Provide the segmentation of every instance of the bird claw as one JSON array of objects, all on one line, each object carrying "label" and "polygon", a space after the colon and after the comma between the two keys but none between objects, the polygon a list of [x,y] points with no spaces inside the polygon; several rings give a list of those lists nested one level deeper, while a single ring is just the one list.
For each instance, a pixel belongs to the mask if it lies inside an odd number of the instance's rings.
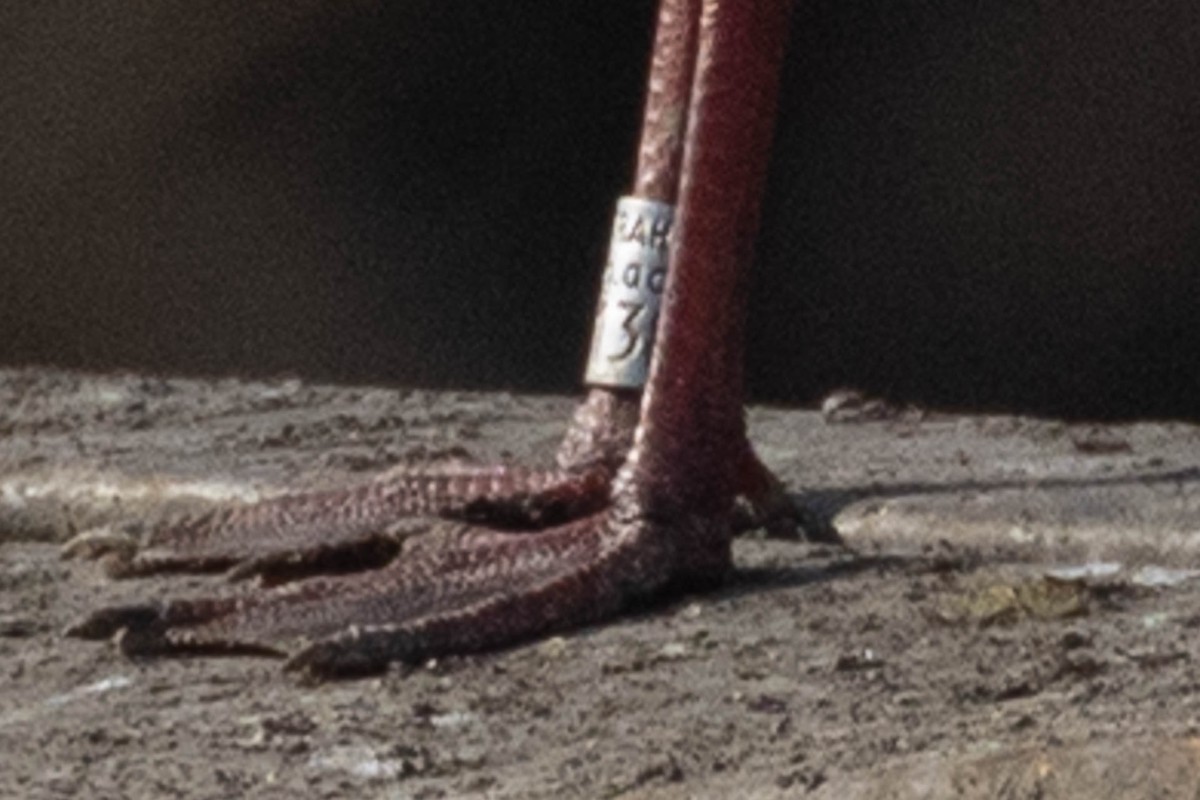
[{"label": "bird claw", "polygon": [[163,654],[171,649],[165,638],[168,628],[163,622],[159,608],[148,605],[105,607],[91,613],[84,618],[68,626],[63,632],[64,636],[92,640],[111,640],[122,654],[129,658],[135,658]]},{"label": "bird claw", "polygon": [[830,518],[790,495],[783,484],[769,468],[762,464],[752,450],[746,449],[739,474],[740,491],[735,499],[732,525],[736,533],[763,529],[767,538],[844,546],[844,541]]},{"label": "bird claw", "polygon": [[82,619],[68,626],[64,631],[64,635],[75,638],[94,640],[110,639],[124,630],[133,629],[144,629],[161,623],[161,611],[157,606],[146,604],[107,607],[92,612]]},{"label": "bird claw", "polygon": [[65,559],[77,558],[100,561],[103,565],[106,573],[111,577],[119,577],[125,574],[127,566],[133,562],[139,550],[144,529],[141,524],[132,521],[123,523],[104,525],[81,532],[66,542],[60,549],[60,556]]},{"label": "bird claw", "polygon": [[398,645],[403,636],[399,630],[384,628],[363,629],[357,626],[350,626],[347,630],[324,639],[309,643],[287,658],[283,666],[284,671],[296,674],[306,681],[317,682],[324,680],[362,676],[384,671],[390,663],[397,660],[403,649]]},{"label": "bird claw", "polygon": [[[137,604],[104,608],[92,612],[63,631],[65,636],[90,640],[110,640],[127,658],[141,658],[195,652],[252,654],[285,657],[284,669],[310,680],[319,680],[380,672],[395,657],[396,649],[394,642],[390,648],[371,647],[384,637],[395,639],[400,633],[379,628],[368,630],[352,625],[340,632],[313,642],[300,637],[300,648],[289,655],[283,648],[258,641],[197,641],[188,627],[175,627],[169,619],[170,611],[166,605]],[[197,620],[201,624],[216,620]]]},{"label": "bird claw", "polygon": [[733,513],[733,529],[740,532],[762,531],[765,538],[789,541],[844,546],[845,542],[830,519],[803,504],[788,500],[786,505],[780,505],[767,510],[753,505],[744,498],[739,498]]},{"label": "bird claw", "polygon": [[794,509],[796,516],[796,524],[803,534],[803,539],[811,543],[831,545],[837,547],[847,547],[847,544],[829,516],[820,513],[805,504],[794,504]]},{"label": "bird claw", "polygon": [[127,520],[90,529],[79,534],[67,541],[60,549],[61,558],[97,561],[108,577],[115,579],[133,578],[156,572],[177,571],[210,572],[227,568],[234,559],[217,555],[182,555],[171,544],[169,534],[174,529],[182,532],[195,518],[184,517],[168,519],[151,528],[137,520]]}]

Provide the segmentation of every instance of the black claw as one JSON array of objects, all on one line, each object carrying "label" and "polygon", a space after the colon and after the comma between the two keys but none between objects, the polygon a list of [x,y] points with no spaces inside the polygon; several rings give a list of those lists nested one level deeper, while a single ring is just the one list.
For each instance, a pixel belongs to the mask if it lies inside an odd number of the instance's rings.
[{"label": "black claw", "polygon": [[799,507],[796,520],[804,539],[810,543],[823,544],[845,547],[846,542],[831,520],[827,517],[804,507]]},{"label": "black claw", "polygon": [[314,681],[362,677],[385,672],[389,664],[397,661],[411,663],[413,652],[409,638],[401,630],[387,628],[363,629],[353,627],[348,631],[310,644],[294,654],[285,662],[284,669]]},{"label": "black claw", "polygon": [[135,627],[127,627],[120,630],[113,639],[122,654],[128,658],[133,658],[162,655],[175,649],[167,638],[167,628],[160,623],[156,623]]},{"label": "black claw", "polygon": [[364,651],[356,649],[336,640],[326,640],[310,645],[287,659],[283,667],[285,671],[299,674],[303,678],[313,681],[358,677],[379,673],[386,669],[387,661],[381,662]]},{"label": "black claw", "polygon": [[85,618],[69,626],[64,632],[67,636],[93,640],[110,638],[123,630],[142,630],[160,627],[162,620],[161,609],[155,605],[137,605],[105,608],[92,613]]}]

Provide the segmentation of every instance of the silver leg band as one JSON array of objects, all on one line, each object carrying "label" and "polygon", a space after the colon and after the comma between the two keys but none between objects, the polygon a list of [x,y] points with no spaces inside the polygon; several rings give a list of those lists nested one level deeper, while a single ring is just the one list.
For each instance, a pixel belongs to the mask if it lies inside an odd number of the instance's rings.
[{"label": "silver leg band", "polygon": [[669,260],[669,243],[674,217],[674,207],[666,203],[634,197],[623,197],[618,201],[585,376],[588,385],[639,389],[646,384]]}]

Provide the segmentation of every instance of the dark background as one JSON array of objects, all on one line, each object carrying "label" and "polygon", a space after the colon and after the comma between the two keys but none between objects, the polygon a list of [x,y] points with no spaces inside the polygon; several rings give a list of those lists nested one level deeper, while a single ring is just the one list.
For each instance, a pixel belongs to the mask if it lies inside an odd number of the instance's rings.
[{"label": "dark background", "polygon": [[[270,3],[244,0],[21,2],[0,7],[0,363],[203,374],[298,375],[331,380],[564,391],[577,388],[612,203],[630,179],[654,9],[650,0],[418,0]],[[1198,291],[1200,268],[1200,7],[1192,0],[1074,0],[975,3],[964,0],[814,0],[797,4],[754,295],[748,359],[751,394],[759,401],[807,403],[841,384],[929,405],[1072,415],[1200,417]]]}]

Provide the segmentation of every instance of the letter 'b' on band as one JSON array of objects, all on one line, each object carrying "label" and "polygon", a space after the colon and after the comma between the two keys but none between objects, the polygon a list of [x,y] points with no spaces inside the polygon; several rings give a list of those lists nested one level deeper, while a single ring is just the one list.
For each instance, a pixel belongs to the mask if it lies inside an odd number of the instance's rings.
[{"label": "letter 'b' on band", "polygon": [[623,197],[618,201],[585,377],[588,385],[638,389],[646,384],[669,260],[669,243],[674,217],[674,207],[666,203],[634,197]]}]

